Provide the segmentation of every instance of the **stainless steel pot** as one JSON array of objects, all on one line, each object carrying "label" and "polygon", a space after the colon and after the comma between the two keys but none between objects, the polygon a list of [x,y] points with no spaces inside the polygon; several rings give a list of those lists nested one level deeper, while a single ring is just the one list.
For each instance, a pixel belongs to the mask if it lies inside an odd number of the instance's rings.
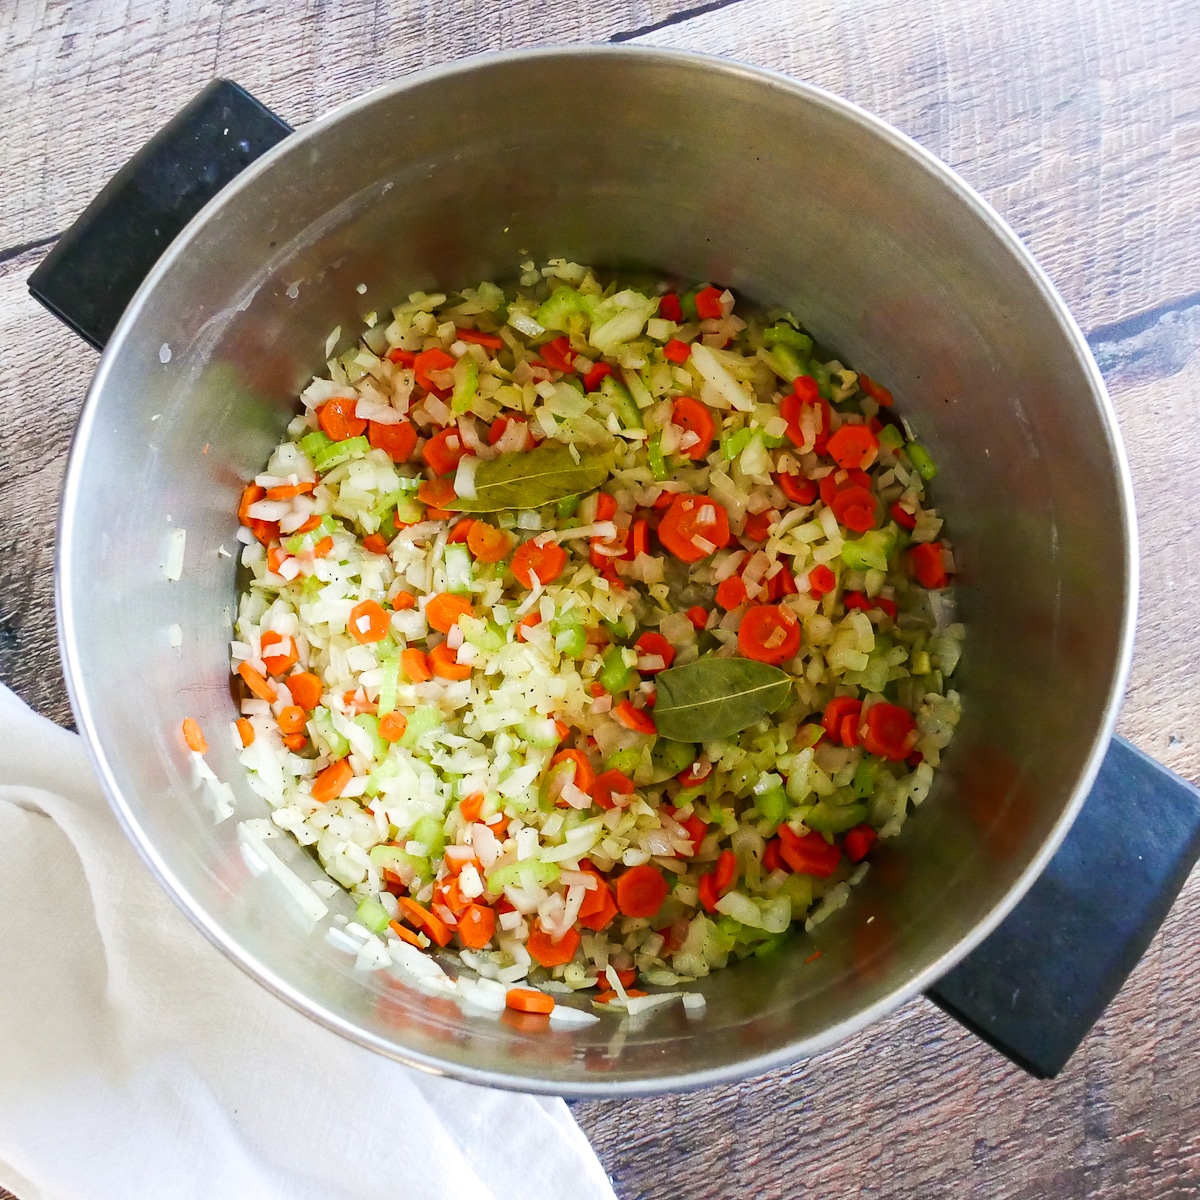
[{"label": "stainless steel pot", "polygon": [[[583,48],[488,57],[415,75],[349,104],[284,140],[224,187],[172,242],[130,302],[106,347],[80,422],[63,500],[58,563],[61,643],[77,719],[119,818],[164,887],[213,942],[265,986],[321,1023],[402,1062],[480,1083],[592,1095],[699,1085],[767,1068],[824,1049],[933,983],[987,935],[1046,866],[1086,797],[1108,743],[1130,658],[1137,591],[1131,486],[1109,401],[1084,341],[1056,292],[1000,217],[943,164],[874,117],[816,88],[731,63],[653,50]],[[228,669],[229,616],[235,604],[236,497],[277,441],[334,325],[348,332],[413,289],[446,289],[513,274],[521,260],[558,256],[718,281],[759,302],[789,306],[848,361],[886,381],[942,468],[935,489],[961,560],[960,610],[970,630],[960,680],[965,716],[935,790],[839,916],[770,957],[746,961],[701,983],[708,1004],[700,1016],[672,1007],[640,1023],[529,1031],[365,971],[301,920],[275,876],[252,874],[238,846],[238,820],[263,814],[222,731],[232,715]],[[171,192],[184,124],[127,170],[33,283],[39,293],[99,342],[106,310],[69,293],[87,256],[104,280],[154,221],[120,209]],[[238,795],[238,818],[214,825],[178,733],[188,714],[210,731],[210,764]],[[161,570],[172,530],[187,530],[183,579],[170,583]],[[322,877],[315,862],[285,838],[273,850],[305,879]],[[216,159],[236,147],[244,114],[225,108]],[[105,250],[86,245],[107,211]],[[112,319],[126,297],[108,295]]]}]

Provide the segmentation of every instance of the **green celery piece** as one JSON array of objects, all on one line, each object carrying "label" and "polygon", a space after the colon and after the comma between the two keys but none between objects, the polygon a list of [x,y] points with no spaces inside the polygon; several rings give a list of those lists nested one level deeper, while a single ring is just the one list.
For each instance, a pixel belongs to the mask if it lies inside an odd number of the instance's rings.
[{"label": "green celery piece", "polygon": [[430,815],[426,815],[417,820],[410,834],[410,840],[416,841],[429,847],[429,857],[432,859],[440,856],[444,847],[445,837],[442,819]]},{"label": "green celery piece", "polygon": [[548,863],[535,859],[527,859],[499,867],[489,875],[487,881],[488,891],[496,896],[507,886],[521,884],[523,876],[528,876],[538,883],[544,885],[556,881],[559,876],[559,866],[555,863]]},{"label": "green celery piece", "polygon": [[597,679],[610,695],[625,691],[630,685],[633,673],[632,668],[626,665],[623,659],[623,648],[618,645],[609,647],[603,655],[602,668]]},{"label": "green celery piece", "polygon": [[763,957],[777,950],[788,936],[786,931],[778,934],[769,935],[763,940],[755,946],[753,952],[756,957]]},{"label": "green celery piece", "polygon": [[880,443],[889,449],[894,451],[902,447],[904,443],[903,434],[899,428],[890,424],[885,424],[878,435]]},{"label": "green celery piece", "polygon": [[421,706],[408,715],[407,727],[398,744],[407,749],[415,748],[419,739],[433,730],[439,728],[443,720],[441,712],[436,706]]},{"label": "green celery piece", "polygon": [[290,554],[300,554],[310,549],[318,542],[327,536],[331,536],[339,530],[339,526],[330,515],[324,514],[316,527],[304,534],[297,534],[285,540],[284,545]]},{"label": "green celery piece", "polygon": [[747,426],[721,440],[722,453],[727,460],[732,461],[747,447],[754,435],[754,431]]},{"label": "green celery piece", "polygon": [[569,328],[569,319],[573,314],[585,311],[583,298],[576,288],[567,285],[561,285],[553,290],[553,294],[543,302],[534,315],[534,319],[544,328],[566,332]]},{"label": "green celery piece", "polygon": [[648,464],[655,480],[661,482],[669,479],[669,472],[666,465],[661,446],[661,435],[656,433],[649,440],[647,447],[647,454]]},{"label": "green celery piece", "polygon": [[696,304],[696,297],[701,289],[697,287],[680,296],[680,306],[686,321],[693,322],[699,322],[699,316]]},{"label": "green celery piece", "polygon": [[382,934],[388,927],[391,919],[387,911],[379,901],[373,897],[367,897],[360,901],[356,910],[356,916],[359,923],[375,934]]},{"label": "green celery piece", "polygon": [[454,382],[451,400],[452,411],[458,415],[469,411],[477,393],[479,375],[478,366],[471,354],[465,354],[456,364],[453,370]]},{"label": "green celery piece", "polygon": [[320,453],[335,443],[322,431],[318,430],[309,433],[300,439],[299,444],[304,453],[312,460]]},{"label": "green celery piece", "polygon": [[377,715],[364,713],[354,717],[354,723],[366,731],[373,741],[373,756],[377,762],[381,762],[388,756],[389,743],[379,735],[379,720]]},{"label": "green celery piece", "polygon": [[390,655],[382,659],[381,666],[383,673],[383,677],[380,683],[377,711],[380,717],[385,716],[396,708],[398,686],[399,680],[399,655]]},{"label": "green celery piece", "polygon": [[582,493],[560,499],[556,503],[556,518],[561,521],[569,520],[576,516],[582,500]]},{"label": "green celery piece", "polygon": [[927,450],[919,443],[914,441],[907,444],[905,449],[911,464],[923,480],[930,481],[936,477],[938,469],[934,461]]},{"label": "green celery piece", "polygon": [[777,826],[785,819],[789,805],[786,793],[782,786],[776,786],[760,794],[755,797],[755,804],[761,816],[773,826]]},{"label": "green celery piece", "polygon": [[796,351],[805,358],[811,355],[813,343],[811,337],[803,333],[786,323],[779,323],[764,329],[763,334],[763,344],[768,347],[776,347],[780,345],[784,345]]},{"label": "green celery piece", "polygon": [[832,394],[831,373],[826,365],[813,360],[809,364],[808,372],[817,382],[819,395],[826,400],[831,400]]},{"label": "green celery piece", "polygon": [[845,832],[866,820],[868,810],[866,804],[858,803],[838,805],[823,799],[812,807],[804,819],[805,824],[819,832],[835,834]]},{"label": "green celery piece", "polygon": [[647,387],[640,373],[632,369],[622,368],[622,376],[639,410],[650,408],[654,403],[653,396]]},{"label": "green celery piece", "polygon": [[601,623],[616,640],[624,640],[631,637],[636,627],[636,623],[632,615],[627,614],[614,621],[605,620]]},{"label": "green celery piece", "polygon": [[370,449],[369,440],[364,436],[359,436],[332,443],[318,452],[313,459],[314,468],[321,473],[354,458],[363,457]]},{"label": "green celery piece", "polygon": [[372,798],[380,794],[383,782],[390,778],[394,778],[399,772],[399,762],[394,758],[389,756],[369,774],[364,794]]},{"label": "green celery piece", "polygon": [[781,886],[777,894],[788,896],[792,903],[794,918],[803,914],[811,905],[813,900],[812,883],[812,877],[804,874],[790,874]]},{"label": "green celery piece", "polygon": [[423,874],[428,874],[429,865],[426,860],[409,854],[399,846],[387,844],[380,844],[375,846],[368,852],[371,860],[377,867],[386,868],[401,865],[406,866]]},{"label": "green celery piece", "polygon": [[766,447],[770,449],[775,449],[783,447],[789,443],[789,439],[784,435],[772,435],[762,431],[762,439]]},{"label": "green celery piece", "polygon": [[586,634],[582,624],[566,627],[555,635],[555,646],[559,653],[568,658],[577,659],[584,654],[586,647]]},{"label": "green celery piece", "polygon": [[869,530],[856,539],[844,541],[840,555],[843,565],[850,570],[866,570],[872,568],[887,571],[888,561],[895,547],[895,536],[890,529]]},{"label": "green celery piece", "polygon": [[879,768],[877,763],[869,758],[864,758],[857,764],[851,785],[856,797],[861,800],[866,800],[870,798],[874,791]]},{"label": "green celery piece", "polygon": [[793,383],[796,378],[808,373],[804,361],[792,346],[785,344],[778,344],[771,350],[769,366],[787,383]]},{"label": "green celery piece", "polygon": [[316,735],[316,740],[323,742],[331,757],[336,760],[345,757],[349,752],[349,743],[345,737],[334,728],[328,707],[318,706],[313,712],[308,723],[310,731]]},{"label": "green celery piece", "polygon": [[468,547],[461,543],[452,543],[445,546],[444,557],[448,592],[463,593],[469,592],[473,577],[473,565]]},{"label": "green celery piece", "polygon": [[632,777],[641,759],[642,751],[641,747],[628,747],[616,751],[605,760],[605,768],[619,771],[628,776]]},{"label": "green celery piece", "polygon": [[601,383],[601,393],[612,405],[619,421],[625,430],[643,429],[644,425],[641,413],[628,388],[612,376],[606,376]]}]

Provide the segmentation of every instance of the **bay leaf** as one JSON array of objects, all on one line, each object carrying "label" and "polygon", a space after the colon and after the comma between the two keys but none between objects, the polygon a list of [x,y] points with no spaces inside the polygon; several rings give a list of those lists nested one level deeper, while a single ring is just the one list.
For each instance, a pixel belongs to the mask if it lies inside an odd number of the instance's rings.
[{"label": "bay leaf", "polygon": [[779,709],[790,697],[792,678],[780,668],[745,658],[706,655],[689,664],[661,672],[656,679],[657,696],[653,717],[660,736],[684,742],[700,742],[727,738]]},{"label": "bay leaf", "polygon": [[613,462],[612,455],[580,453],[580,462],[576,462],[566,445],[545,443],[531,450],[503,454],[494,459],[480,463],[474,478],[475,498],[458,497],[445,506],[448,510],[462,512],[496,512],[508,510],[537,508],[566,497],[595,490],[608,478]]}]

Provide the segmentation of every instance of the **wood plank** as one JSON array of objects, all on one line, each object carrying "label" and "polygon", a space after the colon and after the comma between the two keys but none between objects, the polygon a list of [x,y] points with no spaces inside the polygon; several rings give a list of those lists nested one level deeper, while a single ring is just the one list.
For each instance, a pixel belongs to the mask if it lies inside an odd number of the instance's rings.
[{"label": "wood plank", "polygon": [[916,0],[899,10],[890,0],[833,0],[800,6],[772,0],[746,2],[647,36],[639,42],[718,54],[783,71],[849,98],[892,123],[954,167],[1002,213],[1035,254],[1086,329],[1200,290],[1200,73],[1200,7],[1189,0],[1081,0],[1068,4],[1013,3],[1009,0]]},{"label": "wood plank", "polygon": [[94,0],[87,4],[63,4],[55,0],[19,0],[0,9],[0,45],[5,46],[5,120],[0,126],[0,162],[10,183],[0,195],[0,250],[59,233],[137,147],[215,75],[233,77],[294,125],[306,122],[341,102],[414,70],[491,50],[597,41],[650,25],[697,6],[694,0],[609,0],[579,4],[566,0],[532,0],[518,5],[497,0],[442,0],[421,4],[380,4],[372,0],[306,1],[285,7],[235,0],[203,5],[160,3],[156,0]]}]

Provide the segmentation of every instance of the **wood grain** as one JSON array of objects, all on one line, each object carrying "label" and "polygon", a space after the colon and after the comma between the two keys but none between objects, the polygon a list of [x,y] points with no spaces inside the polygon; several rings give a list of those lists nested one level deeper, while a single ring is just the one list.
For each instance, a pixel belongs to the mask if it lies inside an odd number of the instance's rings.
[{"label": "wood grain", "polygon": [[[865,104],[958,168],[1025,238],[1088,330],[1173,304],[1157,326],[1097,334],[1124,433],[1141,510],[1143,602],[1133,674],[1120,728],[1141,746],[1192,780],[1200,779],[1199,531],[1190,455],[1200,364],[1188,300],[1200,288],[1200,8],[1189,0],[914,0],[900,8],[881,0],[742,0],[644,36],[643,41],[725,54],[806,78]],[[611,38],[686,12],[696,0],[433,1],[422,5],[235,0],[193,6],[149,0],[14,0],[0,14],[6,106],[0,141],[0,331],[7,349],[0,361],[0,678],[53,720],[70,719],[54,639],[51,571],[54,515],[67,446],[96,356],[64,332],[25,295],[24,280],[44,250],[18,248],[56,236],[133,150],[215,73],[234,77],[296,124],[399,73],[488,49]],[[678,1197],[1084,1198],[1200,1198],[1200,951],[1191,932],[1200,918],[1200,876],[1194,876],[1135,974],[1064,1074],[1051,1084],[1031,1082],[920,999],[819,1059],[730,1087],[644,1101],[593,1102],[575,1107],[624,1199]],[[1137,348],[1161,325],[1168,350],[1156,355]]]}]

